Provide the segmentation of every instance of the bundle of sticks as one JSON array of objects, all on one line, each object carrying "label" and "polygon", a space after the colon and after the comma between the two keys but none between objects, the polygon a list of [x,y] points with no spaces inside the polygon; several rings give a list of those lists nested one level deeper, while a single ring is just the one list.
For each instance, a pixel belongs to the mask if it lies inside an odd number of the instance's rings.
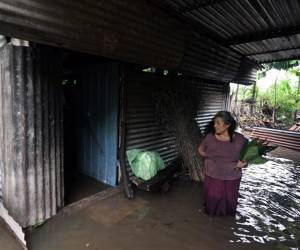
[{"label": "bundle of sticks", "polygon": [[198,146],[201,141],[201,131],[196,121],[197,113],[200,106],[204,104],[201,97],[201,93],[183,86],[179,83],[172,83],[172,85],[162,87],[159,92],[155,95],[157,103],[157,113],[159,121],[170,131],[174,134],[178,150],[181,155],[183,161],[183,165],[186,172],[192,180],[199,181],[203,180],[202,168],[203,164],[202,159],[197,150]]}]

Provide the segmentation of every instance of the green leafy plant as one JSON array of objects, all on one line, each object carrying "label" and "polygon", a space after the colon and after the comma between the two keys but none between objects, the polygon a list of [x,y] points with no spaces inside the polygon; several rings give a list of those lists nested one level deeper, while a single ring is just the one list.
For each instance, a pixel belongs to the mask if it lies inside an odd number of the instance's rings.
[{"label": "green leafy plant", "polygon": [[262,156],[264,155],[268,152],[269,152],[278,147],[276,146],[271,146],[267,145],[265,141],[254,139],[246,144],[242,150],[240,154],[240,160],[248,162],[250,164],[263,164],[268,161]]}]

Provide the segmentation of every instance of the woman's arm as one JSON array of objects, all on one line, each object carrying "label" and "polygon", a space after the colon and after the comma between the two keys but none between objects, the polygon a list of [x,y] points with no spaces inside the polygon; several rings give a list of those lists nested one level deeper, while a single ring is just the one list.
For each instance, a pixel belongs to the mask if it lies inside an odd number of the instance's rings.
[{"label": "woman's arm", "polygon": [[[236,165],[235,168],[235,169],[240,170],[243,168],[244,168],[248,166],[248,162],[247,162],[243,160],[239,160]],[[241,152],[244,146],[245,147],[247,144],[248,143],[248,139],[246,139],[242,134],[243,140],[243,141],[241,144],[242,146],[240,150]]]},{"label": "woman's arm", "polygon": [[205,152],[201,146],[202,146],[201,144],[198,148],[198,150],[199,154],[203,157],[207,157],[207,153]]},{"label": "woman's arm", "polygon": [[202,141],[198,148],[198,150],[199,154],[203,157],[207,157],[208,156],[206,152],[208,140],[208,134]]}]

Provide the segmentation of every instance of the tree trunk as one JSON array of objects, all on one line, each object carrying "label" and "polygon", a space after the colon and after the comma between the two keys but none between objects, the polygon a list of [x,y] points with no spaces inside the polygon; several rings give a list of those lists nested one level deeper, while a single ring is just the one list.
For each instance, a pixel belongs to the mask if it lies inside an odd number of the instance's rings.
[{"label": "tree trunk", "polygon": [[274,125],[277,119],[276,118],[276,111],[277,107],[276,109],[277,103],[277,86],[278,74],[280,73],[277,73],[275,80],[275,86],[274,101],[272,117],[272,122]]},{"label": "tree trunk", "polygon": [[252,101],[251,99],[252,102],[250,108],[250,114],[253,115],[254,108],[255,102],[256,97],[255,99],[256,89],[256,81],[253,86],[252,97]]},{"label": "tree trunk", "polygon": [[237,87],[235,95],[235,108],[237,106],[238,96],[239,88],[239,84],[237,84]]},{"label": "tree trunk", "polygon": [[[298,77],[298,83],[297,96],[299,96],[300,92],[300,77]],[[297,114],[298,110],[296,109],[294,113],[294,122],[296,122],[297,118]]]},{"label": "tree trunk", "polygon": [[234,111],[236,114],[237,116],[238,114],[238,110],[237,106],[238,98],[239,89],[240,85],[238,84],[237,83],[237,88],[235,94],[235,100],[234,107]]},{"label": "tree trunk", "polygon": [[273,108],[272,111],[273,111],[272,114],[272,123],[275,124],[277,120],[276,117],[276,108]]}]

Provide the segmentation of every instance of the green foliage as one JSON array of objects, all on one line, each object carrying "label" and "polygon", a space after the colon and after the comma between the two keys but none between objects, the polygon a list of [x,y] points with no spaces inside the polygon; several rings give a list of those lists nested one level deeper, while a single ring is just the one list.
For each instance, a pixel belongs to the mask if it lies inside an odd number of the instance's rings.
[{"label": "green foliage", "polygon": [[[266,104],[271,108],[276,111],[276,117],[286,123],[291,123],[293,120],[293,115],[295,111],[300,110],[299,82],[297,86],[292,86],[288,78],[275,83],[269,87],[265,92],[259,91],[257,97],[258,102]],[[272,69],[282,70],[286,70],[290,75],[295,75],[298,79],[298,83],[300,79],[300,60],[291,60],[289,61],[275,62],[268,64],[263,64],[257,76],[258,79],[265,77],[267,72]]]},{"label": "green foliage", "polygon": [[258,72],[257,78],[260,79],[266,76],[266,72],[272,69],[285,70],[289,70],[296,67],[300,65],[300,60],[289,60],[291,61],[286,61],[274,62],[266,64],[262,64],[261,67],[261,68]]},{"label": "green foliage", "polygon": [[249,86],[241,85],[239,90],[238,99],[241,100],[246,100],[251,98],[252,96],[252,94],[253,86]]},{"label": "green foliage", "polygon": [[261,141],[254,139],[246,144],[242,150],[240,154],[240,160],[246,161],[251,164],[262,164],[266,162],[267,160],[264,158],[262,156],[276,148],[276,146],[271,146],[265,145],[263,141]]},{"label": "green foliage", "polygon": [[297,89],[291,87],[289,80],[285,79],[276,84],[271,85],[265,92],[260,92],[257,99],[263,103],[267,103],[271,107],[276,110],[278,118],[286,121],[287,122],[291,122],[293,118],[293,112],[299,109],[300,100],[300,96],[297,92]]},{"label": "green foliage", "polygon": [[238,100],[242,100],[247,101],[252,100],[254,88],[255,88],[255,93],[254,100],[260,91],[259,88],[255,85],[248,86],[240,85],[238,95]]}]

